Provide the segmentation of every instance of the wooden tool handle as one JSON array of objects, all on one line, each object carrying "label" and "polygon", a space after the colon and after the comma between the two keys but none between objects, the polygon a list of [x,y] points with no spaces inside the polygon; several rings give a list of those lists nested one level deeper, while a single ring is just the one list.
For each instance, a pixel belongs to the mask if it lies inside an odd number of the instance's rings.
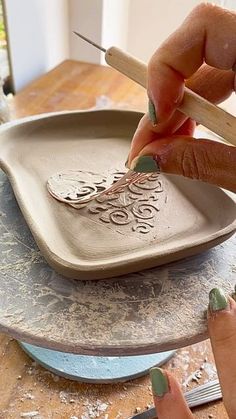
[{"label": "wooden tool handle", "polygon": [[[213,131],[231,144],[236,145],[236,118],[232,115],[198,95],[189,89],[185,87],[183,100],[178,109],[189,117]],[[139,84],[146,88],[147,86],[147,68],[146,64],[116,47],[111,47],[106,51],[105,58],[107,63]]]}]

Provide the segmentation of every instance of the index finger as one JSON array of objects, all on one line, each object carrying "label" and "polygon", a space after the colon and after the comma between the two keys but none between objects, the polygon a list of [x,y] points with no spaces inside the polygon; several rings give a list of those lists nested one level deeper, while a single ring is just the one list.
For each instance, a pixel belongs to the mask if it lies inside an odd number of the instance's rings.
[{"label": "index finger", "polygon": [[218,374],[220,380],[223,396],[225,406],[230,418],[236,418],[236,400],[235,396],[236,386],[236,354],[235,350],[236,344],[236,302],[231,297],[226,298],[222,290],[218,289],[213,289],[210,293],[210,298],[208,316],[208,324],[210,337]]},{"label": "index finger", "polygon": [[184,89],[184,81],[192,76],[201,66],[204,62],[213,67],[224,70],[236,69],[236,13],[221,8],[207,3],[209,4],[201,4],[195,8],[185,20],[178,30],[169,37],[154,54],[149,63],[148,70],[148,94],[155,107],[157,119],[158,123],[169,118],[170,118],[182,100]]}]

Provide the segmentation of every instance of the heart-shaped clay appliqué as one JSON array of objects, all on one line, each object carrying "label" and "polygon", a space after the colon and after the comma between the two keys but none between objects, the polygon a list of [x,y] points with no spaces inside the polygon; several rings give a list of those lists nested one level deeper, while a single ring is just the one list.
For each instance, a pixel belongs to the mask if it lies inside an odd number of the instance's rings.
[{"label": "heart-shaped clay appliqu\u00e9", "polygon": [[[134,231],[145,234],[149,233],[155,224],[155,219],[160,208],[160,201],[163,203],[163,186],[159,174],[149,174],[148,178],[126,185],[120,193],[115,193],[111,195],[101,194],[121,179],[125,174],[120,171],[110,172],[106,175],[89,172],[75,171],[70,170],[64,173],[58,173],[50,177],[47,183],[48,190],[52,196],[58,200],[71,206],[83,212],[83,215],[106,224],[110,224],[117,227],[125,226],[129,227],[129,231]],[[160,194],[162,195],[162,199],[160,200]],[[79,201],[82,200],[82,205]]]}]

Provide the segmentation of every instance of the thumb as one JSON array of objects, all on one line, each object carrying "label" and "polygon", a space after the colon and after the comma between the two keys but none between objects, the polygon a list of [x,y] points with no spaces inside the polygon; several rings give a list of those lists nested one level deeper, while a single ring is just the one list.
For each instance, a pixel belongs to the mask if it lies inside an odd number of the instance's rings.
[{"label": "thumb", "polygon": [[193,416],[187,404],[183,394],[179,385],[175,378],[171,374],[166,371],[161,370],[160,368],[155,367],[150,370],[150,374],[151,378],[154,402],[156,410],[159,419],[193,419]]},{"label": "thumb", "polygon": [[130,168],[137,172],[151,172],[160,171],[166,173],[180,175],[193,179],[202,181],[217,185],[223,188],[236,192],[236,171],[235,167],[236,159],[236,147],[231,146],[210,140],[202,139],[197,139],[187,136],[178,135],[155,140],[145,146],[134,160],[130,163]]},{"label": "thumb", "polygon": [[236,302],[230,297],[227,298],[224,294],[223,290],[214,288],[216,289],[211,290],[209,297],[208,324],[209,332],[218,374],[222,390],[223,398],[225,406],[230,418],[236,418],[236,400],[235,396],[236,384],[236,355],[235,351],[236,343]]}]

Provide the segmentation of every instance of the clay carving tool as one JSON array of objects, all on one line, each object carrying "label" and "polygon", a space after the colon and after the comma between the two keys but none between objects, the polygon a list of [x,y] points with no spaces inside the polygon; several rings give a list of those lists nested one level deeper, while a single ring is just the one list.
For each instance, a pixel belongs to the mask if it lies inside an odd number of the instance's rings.
[{"label": "clay carving tool", "polygon": [[[219,107],[209,102],[186,87],[185,86],[183,99],[178,109],[186,115],[209,129],[221,137],[229,143],[236,146],[236,117],[230,114]],[[147,85],[147,65],[141,61],[118,48],[114,46],[106,49],[77,32],[74,31],[75,34],[98,49],[105,53],[105,59],[108,64],[145,88]]]},{"label": "clay carving tool", "polygon": [[[194,407],[202,405],[217,400],[222,399],[222,394],[220,385],[218,379],[207,383],[197,387],[185,393],[185,398],[189,407]],[[132,417],[131,419],[153,419],[157,417],[155,408],[154,407],[147,410]]]},{"label": "clay carving tool", "polygon": [[[111,196],[118,195],[125,191],[126,187],[134,183],[139,184],[143,183],[150,178],[154,174],[150,173],[137,173],[131,170],[122,176],[119,180],[114,182],[113,184],[106,187],[106,189],[100,192],[97,188],[91,188],[91,193],[86,186],[82,185],[81,190],[77,189],[76,192],[73,192],[73,197],[69,196],[66,192],[66,197],[57,190],[58,189],[54,190],[55,181],[53,181],[54,176],[48,180],[47,184],[47,188],[50,194],[56,199],[60,201],[68,204],[73,207],[78,209],[96,198],[108,197]],[[56,174],[56,179],[58,176]],[[59,176],[60,179],[60,173]]]}]

